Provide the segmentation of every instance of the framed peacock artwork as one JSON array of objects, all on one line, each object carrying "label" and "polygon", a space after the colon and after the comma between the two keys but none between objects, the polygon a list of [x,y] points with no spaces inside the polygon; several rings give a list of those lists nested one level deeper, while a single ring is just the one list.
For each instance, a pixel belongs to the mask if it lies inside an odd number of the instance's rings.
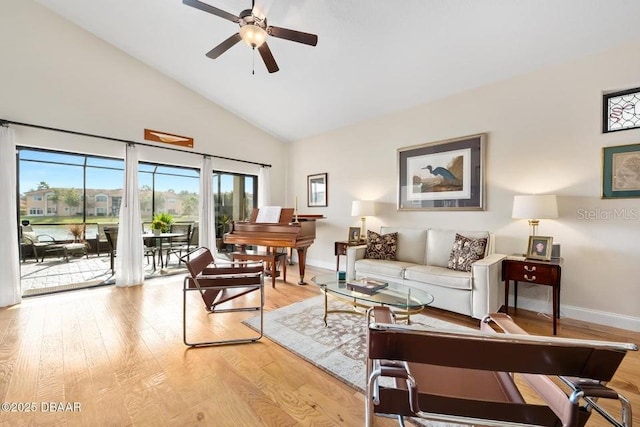
[{"label": "framed peacock artwork", "polygon": [[487,134],[478,134],[465,137],[407,147],[398,149],[398,210],[485,210],[484,174],[484,156]]}]

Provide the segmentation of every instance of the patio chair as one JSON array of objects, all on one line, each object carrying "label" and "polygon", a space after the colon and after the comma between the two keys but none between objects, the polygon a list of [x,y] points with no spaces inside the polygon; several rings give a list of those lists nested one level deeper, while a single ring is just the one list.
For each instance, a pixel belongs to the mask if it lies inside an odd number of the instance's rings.
[{"label": "patio chair", "polygon": [[[386,307],[374,307],[368,313],[373,319],[368,328],[367,345],[366,426],[373,425],[374,413],[397,415],[401,426],[405,415],[436,421],[478,425],[509,426],[539,425],[544,426],[584,426],[593,409],[604,417],[615,426],[631,426],[631,408],[629,401],[605,384],[611,380],[627,351],[638,350],[635,344],[533,336],[527,335],[505,314],[491,314],[482,321],[482,331],[445,331],[424,327],[395,325],[390,310]],[[513,377],[513,373],[519,373],[544,403],[533,404],[525,401]],[[617,421],[597,403],[598,398],[618,400],[621,406],[621,422]],[[570,389],[566,392],[546,375],[558,376]],[[505,334],[496,333],[491,327],[491,323],[511,333]],[[393,385],[381,384],[380,377],[394,378]]]},{"label": "patio chair", "polygon": [[85,256],[88,260],[88,246],[89,246],[87,242],[67,242],[63,243],[56,243],[44,246],[42,249],[42,258],[41,260],[43,263],[45,255],[49,254],[53,254],[63,258],[65,262],[69,262],[69,255],[74,255]]},{"label": "patio chair", "polygon": [[179,265],[182,261],[181,259],[183,252],[187,253],[198,246],[192,245],[192,239],[193,231],[197,231],[196,228],[192,229],[192,224],[177,223],[171,225],[170,232],[173,233],[181,233],[183,236],[171,237],[166,247],[166,256],[165,261],[168,265],[170,255],[173,254],[177,255]]},{"label": "patio chair", "polygon": [[[238,262],[232,263],[215,261],[209,248],[201,247],[182,257],[187,266],[189,273],[184,279],[183,288],[183,340],[186,345],[192,347],[255,342],[263,336],[264,279],[262,262]],[[188,309],[187,296],[191,293],[197,293],[201,297],[207,312],[211,315],[237,312],[260,311],[260,329],[257,335],[247,337],[227,339],[220,338],[203,341],[191,341],[188,336],[189,327],[187,323],[191,318]],[[244,305],[236,299],[247,295],[255,291],[260,291],[260,300],[258,305]],[[224,304],[234,300],[235,304]],[[211,328],[216,328],[214,323]]]},{"label": "patio chair", "polygon": [[35,232],[23,230],[22,233],[21,251],[22,255],[22,261],[25,262],[26,258],[25,248],[28,247],[31,249],[31,253],[37,262],[42,262],[44,258],[45,249],[58,243],[55,238],[47,234],[36,234]]},{"label": "patio chair", "polygon": [[101,250],[101,245],[108,245],[107,237],[104,232],[104,228],[117,228],[117,223],[98,223],[97,225],[96,244],[96,248],[97,256],[100,256]]},{"label": "patio chair", "polygon": [[[118,227],[104,227],[104,232],[109,246],[110,262],[110,267],[113,273],[115,273],[115,266],[114,260],[117,254]],[[144,254],[147,258],[147,264],[149,261],[149,256],[151,256],[152,261],[153,271],[157,270],[156,269],[155,256],[157,248],[151,247],[144,245]]]}]

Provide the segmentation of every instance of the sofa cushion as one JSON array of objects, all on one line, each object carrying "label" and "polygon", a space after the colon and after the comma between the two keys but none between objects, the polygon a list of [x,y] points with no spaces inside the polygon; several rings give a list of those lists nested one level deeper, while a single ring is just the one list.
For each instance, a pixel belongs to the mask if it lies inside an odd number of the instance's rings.
[{"label": "sofa cushion", "polygon": [[457,233],[456,235],[450,255],[450,258],[448,264],[448,268],[460,271],[470,271],[473,263],[478,260],[484,258],[484,256],[487,244],[487,238],[480,238],[476,239],[468,238]]},{"label": "sofa cushion", "polygon": [[357,277],[370,276],[368,275],[377,276],[383,276],[388,277],[393,280],[394,279],[401,281],[404,269],[413,265],[413,264],[404,262],[387,260],[382,260],[360,259],[355,262],[355,269]]},{"label": "sofa cushion", "polygon": [[404,273],[405,280],[420,282],[443,287],[468,290],[472,290],[472,276],[470,272],[465,272],[457,271],[442,267],[432,266],[415,265],[407,268]]},{"label": "sofa cushion", "polygon": [[[453,230],[446,230],[428,229],[427,245],[426,264],[438,266],[447,268],[452,247],[456,234],[460,234],[470,238],[485,238],[489,239],[490,235],[488,232]],[[490,249],[488,244],[486,250],[487,251]],[[489,255],[488,251],[485,255]]]},{"label": "sofa cushion", "polygon": [[409,262],[417,264],[425,264],[425,257],[427,233],[427,229],[418,229],[391,227],[381,227],[381,233],[385,233],[398,232],[396,258],[395,260]]},{"label": "sofa cushion", "polygon": [[36,232],[30,231],[23,231],[22,234],[22,243],[26,243],[29,244],[38,242],[38,238]]},{"label": "sofa cushion", "polygon": [[397,242],[398,233],[379,234],[369,230],[367,232],[367,245],[365,253],[365,258],[369,259],[396,260]]}]

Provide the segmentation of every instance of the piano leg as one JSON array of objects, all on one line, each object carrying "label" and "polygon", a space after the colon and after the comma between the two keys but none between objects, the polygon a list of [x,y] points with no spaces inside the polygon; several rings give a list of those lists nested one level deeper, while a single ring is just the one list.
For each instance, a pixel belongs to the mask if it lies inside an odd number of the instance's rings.
[{"label": "piano leg", "polygon": [[308,247],[299,247],[298,249],[297,247],[298,258],[299,272],[300,276],[300,280],[297,285],[305,285],[307,284],[304,280],[305,269],[306,265],[306,254]]}]

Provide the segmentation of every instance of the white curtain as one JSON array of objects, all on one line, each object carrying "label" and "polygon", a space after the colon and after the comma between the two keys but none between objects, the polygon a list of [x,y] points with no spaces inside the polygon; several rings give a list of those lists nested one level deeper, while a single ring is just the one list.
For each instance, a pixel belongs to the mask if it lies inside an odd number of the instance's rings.
[{"label": "white curtain", "polygon": [[269,167],[262,166],[259,171],[258,188],[258,207],[270,206],[271,202],[271,194],[270,171]]},{"label": "white curtain", "polygon": [[139,201],[138,178],[138,157],[136,147],[128,143],[126,147],[125,160],[125,167],[124,192],[120,209],[117,246],[117,253],[115,267],[115,274],[116,286],[123,287],[137,285],[142,285],[144,281],[143,246],[141,219]]},{"label": "white curtain", "polygon": [[203,157],[200,173],[200,192],[199,211],[200,215],[199,224],[199,245],[209,248],[215,256],[217,253],[216,243],[215,216],[215,211],[213,200],[213,192],[212,183],[213,167],[211,157]]},{"label": "white curtain", "polygon": [[0,126],[0,204],[3,208],[3,218],[0,222],[0,235],[4,237],[0,247],[0,307],[16,304],[21,301],[18,230],[18,224],[16,198],[16,189],[17,181],[15,131],[6,127]]}]

